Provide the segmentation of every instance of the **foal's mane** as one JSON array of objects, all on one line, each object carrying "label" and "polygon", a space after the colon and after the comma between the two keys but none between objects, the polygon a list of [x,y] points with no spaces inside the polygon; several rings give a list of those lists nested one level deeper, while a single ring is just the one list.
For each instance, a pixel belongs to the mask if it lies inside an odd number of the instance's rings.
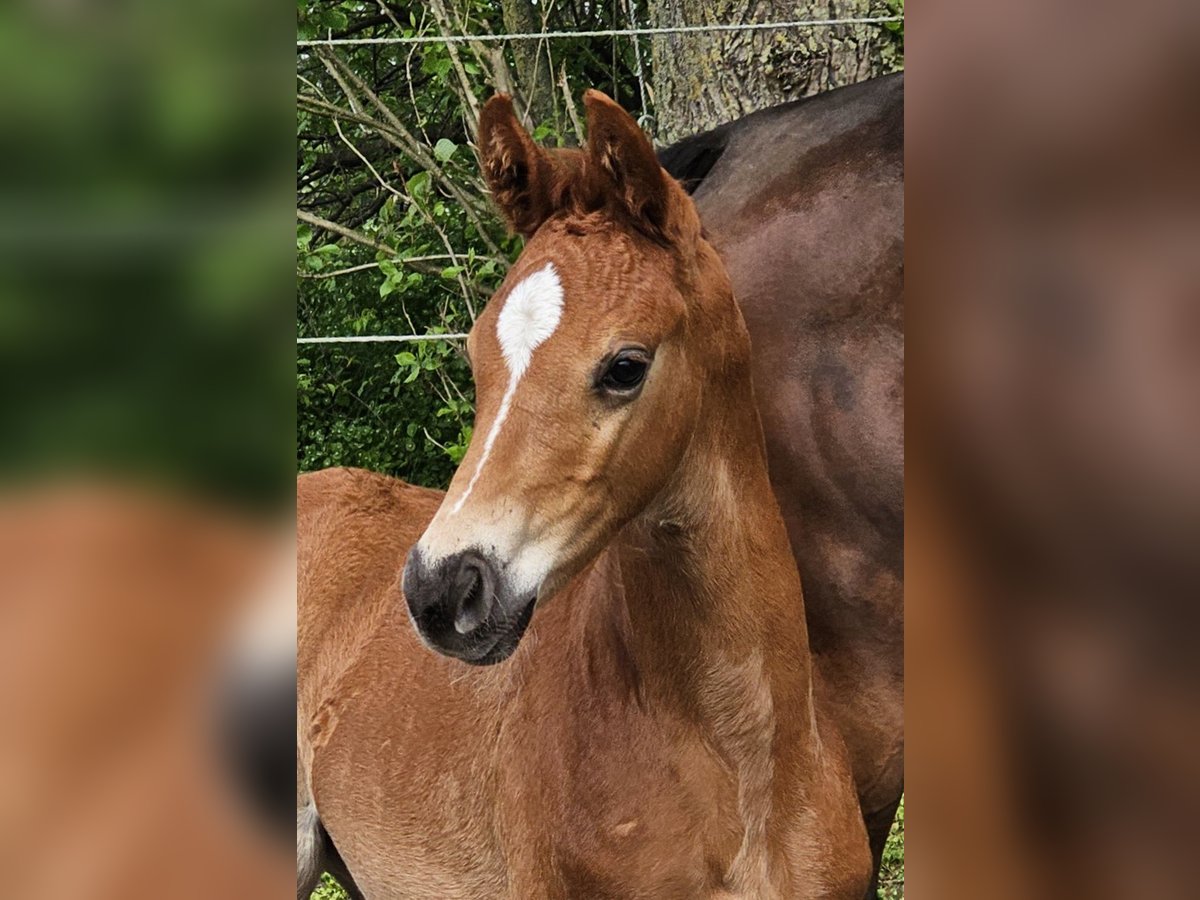
[{"label": "foal's mane", "polygon": [[728,123],[711,130],[688,137],[658,151],[659,163],[677,180],[689,194],[694,193],[726,151],[735,123]]}]

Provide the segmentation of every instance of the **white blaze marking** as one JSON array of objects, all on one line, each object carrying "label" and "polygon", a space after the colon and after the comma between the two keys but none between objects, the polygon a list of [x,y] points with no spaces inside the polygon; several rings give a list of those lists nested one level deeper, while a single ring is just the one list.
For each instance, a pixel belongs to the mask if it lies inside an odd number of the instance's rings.
[{"label": "white blaze marking", "polygon": [[475,486],[510,410],[512,400],[520,379],[529,367],[534,349],[547,340],[558,326],[563,308],[563,291],[554,265],[550,263],[517,284],[509,294],[499,315],[496,328],[501,350],[510,374],[508,385],[486,439],[475,470],[467,486],[451,510],[451,515],[458,513]]}]

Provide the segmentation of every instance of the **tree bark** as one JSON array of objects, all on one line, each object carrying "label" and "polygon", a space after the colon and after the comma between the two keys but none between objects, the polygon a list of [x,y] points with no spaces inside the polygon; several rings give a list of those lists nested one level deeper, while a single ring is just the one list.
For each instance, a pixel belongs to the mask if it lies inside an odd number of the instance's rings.
[{"label": "tree bark", "polygon": [[[737,31],[656,36],[652,38],[655,139],[662,146],[764,108],[880,75],[894,69],[894,40],[879,24],[807,27],[787,30]],[[882,0],[651,0],[648,11],[651,25],[661,27],[700,24],[727,24],[890,15]]]}]

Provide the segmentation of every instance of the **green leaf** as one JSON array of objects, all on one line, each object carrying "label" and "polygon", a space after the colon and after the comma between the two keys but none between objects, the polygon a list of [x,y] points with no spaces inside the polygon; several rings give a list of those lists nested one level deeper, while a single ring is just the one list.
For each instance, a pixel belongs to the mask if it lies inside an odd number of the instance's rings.
[{"label": "green leaf", "polygon": [[437,159],[442,162],[448,161],[453,155],[457,148],[456,144],[448,139],[443,137],[438,140],[433,149],[434,154]]},{"label": "green leaf", "polygon": [[414,175],[407,181],[406,186],[409,192],[414,198],[420,200],[429,195],[431,180],[430,172],[422,171]]},{"label": "green leaf", "polygon": [[321,28],[341,31],[347,28],[348,24],[348,18],[344,12],[336,10],[325,10],[318,14],[317,19]]}]

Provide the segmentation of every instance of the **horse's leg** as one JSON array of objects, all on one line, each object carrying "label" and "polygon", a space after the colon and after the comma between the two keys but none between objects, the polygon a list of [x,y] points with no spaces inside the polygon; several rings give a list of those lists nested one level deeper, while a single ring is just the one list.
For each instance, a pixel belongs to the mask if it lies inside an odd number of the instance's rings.
[{"label": "horse's leg", "polygon": [[327,872],[339,883],[352,900],[365,900],[320,819],[314,806],[310,804],[298,812],[297,819],[297,900],[308,900],[318,885],[322,874]]},{"label": "horse's leg", "polygon": [[874,814],[865,816],[865,820],[873,862],[872,876],[865,900],[877,900],[880,872],[883,853],[902,795],[891,804]]}]

